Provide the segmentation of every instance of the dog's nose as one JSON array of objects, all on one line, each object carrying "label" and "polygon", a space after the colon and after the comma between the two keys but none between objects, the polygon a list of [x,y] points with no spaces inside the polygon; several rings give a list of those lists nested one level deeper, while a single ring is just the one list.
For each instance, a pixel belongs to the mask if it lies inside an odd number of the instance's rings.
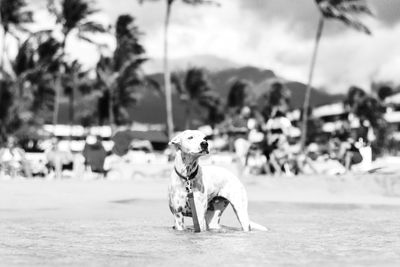
[{"label": "dog's nose", "polygon": [[200,144],[201,148],[203,149],[207,149],[208,148],[208,144],[207,141],[202,141]]}]

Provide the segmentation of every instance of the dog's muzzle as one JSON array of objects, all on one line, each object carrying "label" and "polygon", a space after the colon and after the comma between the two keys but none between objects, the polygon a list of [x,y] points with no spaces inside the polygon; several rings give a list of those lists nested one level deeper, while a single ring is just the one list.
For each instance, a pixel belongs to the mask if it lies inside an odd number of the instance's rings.
[{"label": "dog's muzzle", "polygon": [[207,141],[202,141],[200,144],[201,150],[207,152],[205,153],[209,153],[208,149],[208,145]]}]

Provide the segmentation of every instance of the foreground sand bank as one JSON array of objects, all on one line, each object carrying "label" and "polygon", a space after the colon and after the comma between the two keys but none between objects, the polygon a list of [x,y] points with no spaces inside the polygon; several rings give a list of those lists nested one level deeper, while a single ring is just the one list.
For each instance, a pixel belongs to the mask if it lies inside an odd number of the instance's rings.
[{"label": "foreground sand bank", "polygon": [[[144,178],[123,181],[66,179],[60,180],[31,180],[23,179],[0,181],[0,209],[47,209],[61,207],[79,207],[79,205],[95,205],[100,203],[135,199],[150,200],[167,200],[167,192],[168,178],[148,178]],[[242,177],[242,180],[246,187],[250,201],[293,202],[326,203],[343,203],[389,205],[400,205],[400,176],[396,174],[387,175],[379,174],[355,174],[342,176],[316,176],[277,177],[257,176]]]}]

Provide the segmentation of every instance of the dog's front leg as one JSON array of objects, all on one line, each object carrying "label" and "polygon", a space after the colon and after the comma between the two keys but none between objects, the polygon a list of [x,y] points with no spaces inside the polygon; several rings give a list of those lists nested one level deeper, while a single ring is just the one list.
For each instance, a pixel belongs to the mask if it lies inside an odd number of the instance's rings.
[{"label": "dog's front leg", "polygon": [[205,216],[205,211],[206,210],[202,209],[197,213],[198,218],[198,222],[200,227],[200,231],[202,232],[207,230],[207,226]]},{"label": "dog's front leg", "polygon": [[180,212],[176,212],[178,213],[174,213],[174,217],[175,221],[174,229],[179,231],[183,231],[184,229],[184,217],[182,213]]},{"label": "dog's front leg", "polygon": [[207,196],[203,193],[198,192],[194,192],[194,197],[196,205],[197,216],[198,222],[200,229],[200,231],[206,231],[207,229],[206,217],[207,205]]}]

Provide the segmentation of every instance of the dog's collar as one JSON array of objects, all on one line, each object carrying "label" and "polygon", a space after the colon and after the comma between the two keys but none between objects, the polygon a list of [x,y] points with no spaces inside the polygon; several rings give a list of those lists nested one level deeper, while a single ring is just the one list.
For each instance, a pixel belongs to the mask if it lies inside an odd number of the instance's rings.
[{"label": "dog's collar", "polygon": [[195,178],[197,174],[199,169],[199,165],[197,165],[197,167],[194,172],[192,172],[189,176],[185,176],[178,172],[178,170],[176,168],[175,166],[174,169],[177,175],[181,178],[187,181],[190,180],[194,179]]}]

